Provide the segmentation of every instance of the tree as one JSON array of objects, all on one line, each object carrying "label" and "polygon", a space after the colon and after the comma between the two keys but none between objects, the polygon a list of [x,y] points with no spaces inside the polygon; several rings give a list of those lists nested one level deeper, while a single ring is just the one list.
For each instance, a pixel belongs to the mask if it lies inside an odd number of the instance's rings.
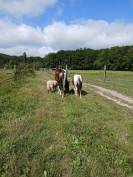
[{"label": "tree", "polygon": [[23,54],[24,63],[28,62],[27,61],[27,56],[25,51]]}]

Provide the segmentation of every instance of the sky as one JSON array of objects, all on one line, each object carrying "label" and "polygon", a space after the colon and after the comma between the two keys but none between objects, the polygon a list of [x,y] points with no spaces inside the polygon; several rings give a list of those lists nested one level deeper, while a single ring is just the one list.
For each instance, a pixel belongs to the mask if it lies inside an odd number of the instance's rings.
[{"label": "sky", "polygon": [[22,55],[25,50],[28,56],[40,56],[42,57],[51,52],[56,52],[60,50],[74,50],[80,48],[90,48],[94,49],[109,48],[115,46],[133,45],[133,0],[0,0],[0,53],[3,53],[13,55]]}]

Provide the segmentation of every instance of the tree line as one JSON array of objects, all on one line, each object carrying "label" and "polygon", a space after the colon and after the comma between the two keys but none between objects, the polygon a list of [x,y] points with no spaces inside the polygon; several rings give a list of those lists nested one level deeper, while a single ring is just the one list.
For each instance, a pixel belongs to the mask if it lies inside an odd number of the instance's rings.
[{"label": "tree line", "polygon": [[0,54],[0,66],[2,69],[6,64],[8,68],[12,68],[14,65],[18,65],[19,63],[23,63],[25,62],[34,66],[35,69],[44,68],[55,68],[59,66],[64,67],[67,65],[69,69],[81,69],[87,70],[87,69],[91,70],[92,69],[94,70],[103,69],[104,65],[106,65],[107,69],[110,70],[122,70],[133,71],[133,46],[125,46],[123,47],[115,47],[104,49],[96,50],[85,48],[86,49],[69,50],[65,51],[63,50],[59,51],[56,53],[50,53],[44,57],[26,57],[26,56],[25,52],[22,56],[11,56],[3,54]]}]

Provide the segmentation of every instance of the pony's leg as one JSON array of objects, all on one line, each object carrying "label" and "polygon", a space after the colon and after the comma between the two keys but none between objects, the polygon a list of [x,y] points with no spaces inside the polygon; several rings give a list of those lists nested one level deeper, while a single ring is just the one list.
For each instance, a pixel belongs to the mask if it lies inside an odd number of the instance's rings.
[{"label": "pony's leg", "polygon": [[59,87],[58,88],[58,94],[61,95],[61,91]]},{"label": "pony's leg", "polygon": [[60,94],[60,92],[59,85],[57,89],[58,89],[58,94]]},{"label": "pony's leg", "polygon": [[64,98],[64,91],[62,91],[62,98]]},{"label": "pony's leg", "polygon": [[82,98],[82,91],[80,89],[80,98]]},{"label": "pony's leg", "polygon": [[77,97],[76,92],[76,87],[74,87],[74,92]]},{"label": "pony's leg", "polygon": [[78,90],[79,89],[75,88],[75,95],[78,96]]}]

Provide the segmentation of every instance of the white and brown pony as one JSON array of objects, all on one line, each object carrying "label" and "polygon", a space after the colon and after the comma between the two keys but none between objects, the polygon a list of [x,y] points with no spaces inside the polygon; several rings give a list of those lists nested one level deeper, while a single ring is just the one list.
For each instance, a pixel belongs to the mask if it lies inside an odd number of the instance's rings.
[{"label": "white and brown pony", "polygon": [[74,75],[72,82],[74,86],[75,95],[78,96],[79,95],[81,99],[82,93],[82,87],[83,83],[82,76],[80,75],[76,75],[78,74]]}]

